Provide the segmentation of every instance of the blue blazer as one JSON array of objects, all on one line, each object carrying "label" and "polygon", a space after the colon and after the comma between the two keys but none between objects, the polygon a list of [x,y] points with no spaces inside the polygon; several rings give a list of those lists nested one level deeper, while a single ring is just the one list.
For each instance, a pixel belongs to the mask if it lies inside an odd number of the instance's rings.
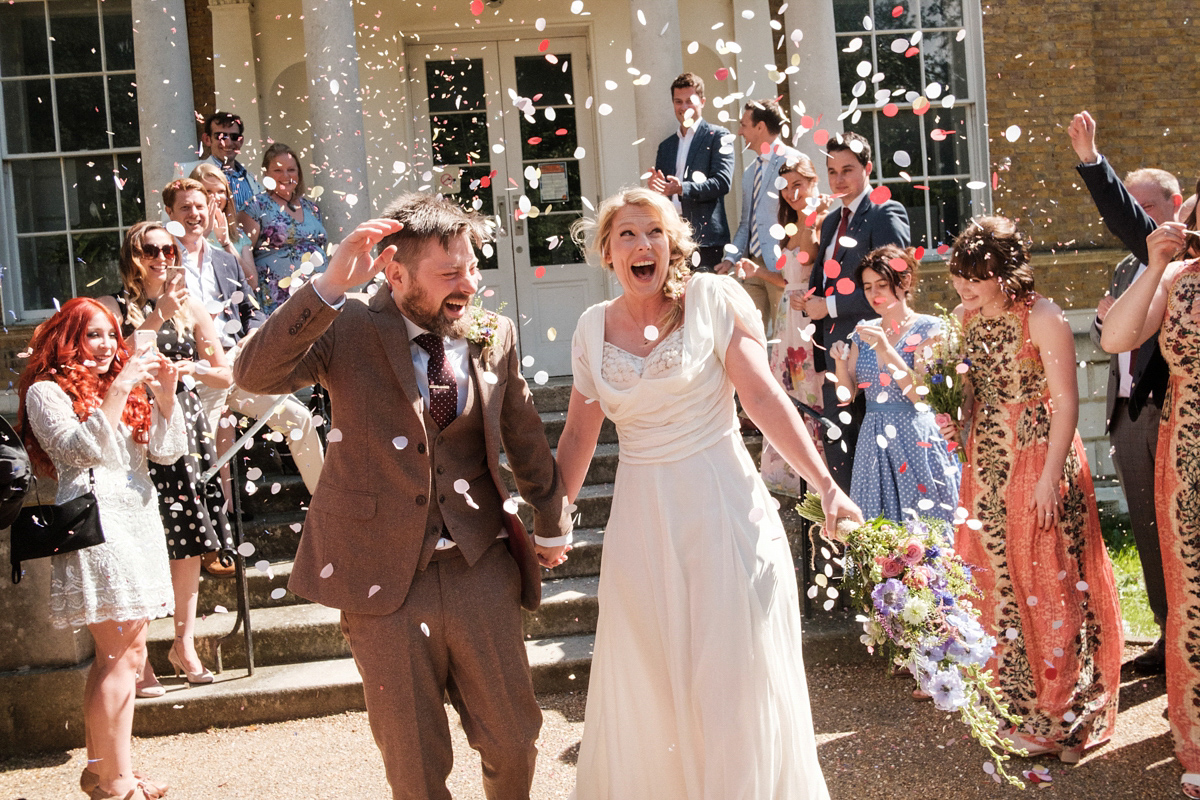
[{"label": "blue blazer", "polygon": [[[868,195],[848,222],[846,236],[856,240],[854,246],[842,249],[838,256],[839,272],[831,278],[824,278],[824,254],[836,235],[840,223],[841,207],[831,211],[826,217],[822,226],[817,263],[810,276],[810,286],[816,296],[825,296],[825,287],[835,285],[843,276],[853,281],[858,265],[867,254],[876,248],[889,244],[907,247],[910,242],[910,225],[906,210],[900,203],[890,200],[880,205],[873,204]],[[833,342],[846,339],[860,321],[880,316],[866,300],[862,289],[856,281],[854,291],[849,294],[835,292],[838,316],[825,318],[817,323],[815,335],[816,341],[827,349]]]},{"label": "blue blazer", "polygon": [[735,252],[726,252],[726,258],[734,261],[749,254],[749,244],[752,224],[758,226],[758,234],[764,262],[768,268],[774,270],[778,255],[776,248],[779,243],[770,233],[770,228],[778,222],[779,192],[775,187],[775,179],[788,159],[799,153],[785,144],[770,156],[764,167],[763,181],[757,205],[752,214],[751,204],[756,166],[756,161],[752,158],[743,173],[742,182],[742,207],[738,229],[732,242]]},{"label": "blue blazer", "polygon": [[[732,136],[725,128],[711,125],[704,120],[699,119],[685,163],[684,175],[680,177],[682,185],[680,200],[683,218],[692,225],[694,241],[701,247],[725,246],[730,240],[729,227],[723,200],[731,189],[734,158],[732,144],[727,148],[729,152],[721,154],[722,138]],[[665,175],[674,175],[680,138],[673,134],[661,142],[657,151],[655,168]],[[705,175],[705,180],[698,182],[689,179],[697,171]]]}]

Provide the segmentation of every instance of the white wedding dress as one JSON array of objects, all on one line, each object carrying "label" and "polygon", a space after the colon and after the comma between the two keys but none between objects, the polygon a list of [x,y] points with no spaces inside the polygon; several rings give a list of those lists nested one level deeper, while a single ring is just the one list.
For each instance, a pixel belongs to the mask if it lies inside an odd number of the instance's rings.
[{"label": "white wedding dress", "polygon": [[577,800],[816,800],[829,797],[818,761],[801,650],[800,609],[792,557],[776,507],[742,441],[735,413],[734,390],[722,362],[736,322],[765,342],[760,315],[742,288],[729,277],[699,274],[691,279],[686,294],[684,324],[643,360],[604,342],[604,303],[591,307],[580,318],[573,344],[575,388],[599,404],[620,432],[620,459],[611,514],[605,533],[599,593],[600,612],[577,775]]}]

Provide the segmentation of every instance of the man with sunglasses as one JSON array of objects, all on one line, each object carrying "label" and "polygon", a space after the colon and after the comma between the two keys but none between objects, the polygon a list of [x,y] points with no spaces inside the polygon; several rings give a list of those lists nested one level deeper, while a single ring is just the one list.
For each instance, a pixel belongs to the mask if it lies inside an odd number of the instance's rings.
[{"label": "man with sunglasses", "polygon": [[179,166],[176,177],[188,177],[199,163],[210,163],[222,169],[230,185],[236,209],[240,212],[253,196],[264,191],[260,181],[237,160],[244,141],[244,126],[240,117],[229,112],[219,111],[205,118],[201,140],[208,153],[207,158]]}]

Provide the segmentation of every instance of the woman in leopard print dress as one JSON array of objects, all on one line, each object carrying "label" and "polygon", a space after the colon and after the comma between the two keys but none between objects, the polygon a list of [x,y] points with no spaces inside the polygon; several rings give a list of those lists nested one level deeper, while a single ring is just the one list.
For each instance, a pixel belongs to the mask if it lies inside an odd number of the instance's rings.
[{"label": "woman in leopard print dress", "polygon": [[999,641],[989,668],[1010,709],[1023,720],[1006,735],[1033,755],[1053,753],[1069,764],[1078,761],[1085,749],[1108,740],[1116,719],[1123,632],[1117,593],[1096,510],[1092,480],[1077,431],[1078,406],[1073,335],[1058,306],[1034,292],[1028,249],[1012,222],[1002,217],[981,217],[957,238],[949,269],[962,302],[957,311],[964,323],[968,386],[963,416],[968,462],[964,467],[961,500],[969,515],[957,532],[955,548],[976,571],[983,625]]},{"label": "woman in leopard print dress", "polygon": [[1169,715],[1177,757],[1183,766],[1182,789],[1185,796],[1200,799],[1200,656],[1200,517],[1196,510],[1200,505],[1200,258],[1175,261],[1190,243],[1194,248],[1198,242],[1183,231],[1195,228],[1195,210],[1186,225],[1169,221],[1148,236],[1149,265],[1106,314],[1102,345],[1109,352],[1125,351],[1142,345],[1154,334],[1171,373],[1160,420],[1156,468],[1156,508],[1169,612],[1164,635]]}]

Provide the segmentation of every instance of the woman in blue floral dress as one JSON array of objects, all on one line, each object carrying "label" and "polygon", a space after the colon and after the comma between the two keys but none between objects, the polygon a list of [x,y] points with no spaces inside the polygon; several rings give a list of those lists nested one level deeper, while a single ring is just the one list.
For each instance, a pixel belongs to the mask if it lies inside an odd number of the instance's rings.
[{"label": "woman in blue floral dress", "polygon": [[[266,150],[263,161],[265,191],[251,198],[242,213],[248,218],[244,223],[254,242],[254,259],[258,272],[261,300],[264,311],[269,314],[290,296],[292,274],[311,263],[314,271],[320,271],[324,264],[323,254],[328,239],[317,206],[304,195],[305,185],[296,155],[285,143],[275,143]],[[303,263],[306,255],[310,256],[308,264]]]},{"label": "woman in blue floral dress", "polygon": [[931,410],[921,401],[915,386],[915,364],[941,335],[939,318],[914,313],[907,302],[915,286],[918,264],[909,252],[892,244],[869,252],[857,269],[856,280],[881,318],[862,322],[846,343],[838,343],[830,350],[836,361],[840,398],[849,403],[860,390],[866,392],[867,406],[855,455],[850,495],[868,519],[880,516],[899,522],[919,515],[952,521],[958,504],[962,468],[941,433]]}]

